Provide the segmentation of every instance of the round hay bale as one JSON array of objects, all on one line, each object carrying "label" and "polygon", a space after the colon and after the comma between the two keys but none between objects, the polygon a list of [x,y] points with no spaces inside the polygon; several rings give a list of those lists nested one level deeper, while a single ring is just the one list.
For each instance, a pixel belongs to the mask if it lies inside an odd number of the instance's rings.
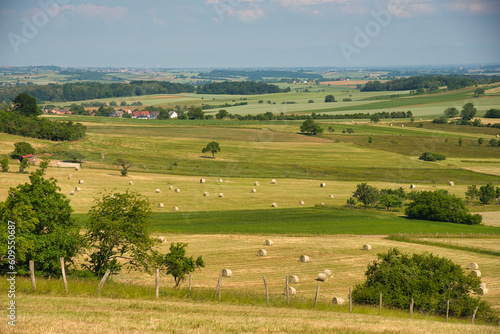
[{"label": "round hay bale", "polygon": [[481,277],[481,272],[478,270],[472,270],[471,272],[472,276],[477,277]]},{"label": "round hay bale", "polygon": [[326,187],[326,183],[322,183],[321,182],[320,187]]},{"label": "round hay bale", "polygon": [[173,190],[175,188],[172,186],[173,185],[169,186],[169,190]]},{"label": "round hay bale", "polygon": [[256,189],[255,188],[251,190],[251,193],[256,193]]},{"label": "round hay bale", "polygon": [[79,171],[80,167],[75,167],[75,171]]},{"label": "round hay bale", "polygon": [[318,280],[323,282],[327,282],[329,278],[327,274],[323,272],[324,273],[319,273],[317,279]]},{"label": "round hay bale", "polygon": [[224,197],[224,194],[223,193],[219,193],[218,196],[222,198]]},{"label": "round hay bale", "polygon": [[79,180],[79,184],[84,184],[84,180]]},{"label": "round hay bale", "polygon": [[472,270],[477,270],[478,268],[478,264],[473,262],[469,264],[469,269]]},{"label": "round hay bale", "polygon": [[274,207],[278,207],[278,204],[276,203],[272,203],[272,205],[270,206]]},{"label": "round hay bale", "polygon": [[480,283],[480,288],[486,288],[486,283]]},{"label": "round hay bale", "polygon": [[266,257],[267,255],[267,251],[264,249],[260,249],[259,251],[258,249],[257,256],[263,257]]},{"label": "round hay bale", "polygon": [[156,189],[155,192],[157,193],[161,193],[161,190],[160,189]]},{"label": "round hay bale", "polygon": [[205,179],[200,179],[200,183],[205,183],[206,182]]},{"label": "round hay bale", "polygon": [[265,245],[268,246],[273,246],[273,241],[269,239],[268,239],[266,240],[265,241]]},{"label": "round hay bale", "polygon": [[363,245],[363,250],[364,250],[368,251],[372,249],[371,245],[367,244]]},{"label": "round hay bale", "polygon": [[332,300],[332,302],[333,304],[342,305],[346,302],[345,301],[343,298],[338,297],[334,297]]},{"label": "round hay bale", "polygon": [[178,207],[173,207],[172,211],[176,212],[180,210],[179,209]]},{"label": "round hay bale", "polygon": [[488,294],[489,291],[488,290],[486,287],[480,287],[478,290],[478,295],[484,295]]},{"label": "round hay bale", "polygon": [[206,197],[209,197],[209,193],[208,192],[204,192],[204,194],[202,194]]},{"label": "round hay bale", "polygon": [[299,205],[304,205],[304,201],[299,201]]},{"label": "round hay bale", "polygon": [[167,241],[165,237],[161,236],[160,236],[156,239],[158,239],[158,241],[162,243],[166,243]]},{"label": "round hay bale", "polygon": [[272,179],[271,182],[271,184],[275,184],[278,182],[274,179]]},{"label": "round hay bale", "polygon": [[334,197],[333,193],[332,195],[331,193],[328,197],[329,199],[333,199]]},{"label": "round hay bale", "polygon": [[222,272],[222,276],[225,277],[231,277],[232,275],[232,271],[229,269],[223,269]]},{"label": "round hay bale", "polygon": [[456,184],[452,181],[450,181],[449,184],[450,186],[454,186]]},{"label": "round hay bale", "polygon": [[129,185],[134,185],[134,182],[133,181],[129,181]]},{"label": "round hay bale", "polygon": [[404,124],[401,124],[401,127],[404,127]]},{"label": "round hay bale", "polygon": [[299,259],[300,262],[304,262],[305,263],[309,262],[309,256],[305,255],[301,255]]},{"label": "round hay bale", "polygon": [[412,185],[414,184],[410,185],[410,189],[415,189],[416,187],[416,185]]},{"label": "round hay bale", "polygon": [[330,278],[333,274],[331,270],[327,269],[325,269],[323,273],[327,275],[328,278]]},{"label": "round hay bale", "polygon": [[[294,287],[288,286],[288,291],[289,295],[296,295],[296,289]],[[286,287],[285,289],[285,295],[286,293]]]},{"label": "round hay bale", "polygon": [[325,205],[322,201],[320,204],[319,202],[319,206],[324,206]]},{"label": "round hay bale", "polygon": [[217,181],[217,183],[223,183],[223,180],[220,178],[218,178]]},{"label": "round hay bale", "polygon": [[75,195],[75,192],[74,191],[70,191],[69,195],[70,194],[71,195]]},{"label": "round hay bale", "polygon": [[289,276],[288,277],[288,282],[291,283],[299,283],[299,277],[295,275],[291,275]]},{"label": "round hay bale", "polygon": [[390,127],[394,126],[392,125],[394,124],[390,124]]},{"label": "round hay bale", "polygon": [[175,193],[180,193],[181,192],[180,189],[176,188],[178,189],[175,189]]},{"label": "round hay bale", "polygon": [[75,187],[75,191],[81,191],[81,188],[79,187]]},{"label": "round hay bale", "polygon": [[254,186],[258,186],[261,184],[257,181],[255,181],[254,184]]},{"label": "round hay bale", "polygon": [[69,174],[68,177],[68,179],[71,179],[72,178],[72,174]]},{"label": "round hay bale", "polygon": [[159,203],[158,206],[160,208],[164,208],[164,204],[163,203]]}]

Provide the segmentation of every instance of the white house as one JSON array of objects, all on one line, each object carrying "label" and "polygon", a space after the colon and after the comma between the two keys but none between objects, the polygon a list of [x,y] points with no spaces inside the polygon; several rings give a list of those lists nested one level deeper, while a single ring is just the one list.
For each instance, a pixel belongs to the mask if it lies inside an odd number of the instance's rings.
[{"label": "white house", "polygon": [[178,118],[178,115],[175,111],[171,110],[173,111],[169,111],[169,117],[172,118]]}]

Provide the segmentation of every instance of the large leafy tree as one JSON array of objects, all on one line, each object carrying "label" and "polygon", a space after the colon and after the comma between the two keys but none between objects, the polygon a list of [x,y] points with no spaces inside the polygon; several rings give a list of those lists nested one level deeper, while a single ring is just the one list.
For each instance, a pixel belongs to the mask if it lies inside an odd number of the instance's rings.
[{"label": "large leafy tree", "polygon": [[135,267],[149,268],[151,249],[154,242],[149,236],[148,230],[151,210],[149,201],[138,194],[128,191],[124,193],[106,193],[100,198],[96,198],[93,206],[89,212],[88,230],[85,237],[90,245],[90,264],[88,268],[97,276],[103,275],[108,268],[112,273],[117,273],[122,267],[125,262]]},{"label": "large leafy tree", "polygon": [[300,127],[300,132],[304,133],[308,133],[312,135],[320,134],[324,132],[324,130],[319,124],[315,123],[313,119],[309,118],[304,121]]},{"label": "large leafy tree", "polygon": [[25,93],[19,93],[12,102],[13,106],[13,111],[17,112],[22,115],[30,117],[33,116],[35,117],[42,114],[42,111],[36,102],[36,98],[32,97]]},{"label": "large leafy tree", "polygon": [[478,292],[480,284],[480,279],[471,275],[466,275],[459,265],[455,264],[449,259],[432,255],[427,253],[410,255],[402,253],[397,249],[391,249],[386,253],[378,254],[378,260],[368,265],[365,282],[355,286],[352,295],[354,302],[366,304],[379,304],[379,294],[382,293],[385,306],[386,305],[404,309],[408,309],[413,298],[414,308],[426,312],[441,313],[446,312],[447,300],[450,300],[450,315],[461,316],[470,316],[474,311],[475,307],[479,306],[477,316],[491,320],[494,318],[494,313],[488,304],[476,297],[471,297],[470,292]]},{"label": "large leafy tree", "polygon": [[369,205],[377,203],[380,197],[379,191],[375,187],[371,186],[366,183],[362,183],[357,185],[357,188],[355,192],[353,192],[353,197],[357,199],[360,202],[364,204],[364,205],[366,209]]},{"label": "large leafy tree", "polygon": [[32,145],[26,142],[18,142],[14,144],[14,146],[15,148],[12,154],[15,155],[21,156],[35,153],[35,150],[32,146]]},{"label": "large leafy tree", "polygon": [[470,121],[476,115],[477,111],[473,103],[466,103],[462,108],[461,113],[462,119],[465,121]]},{"label": "large leafy tree", "polygon": [[215,153],[217,153],[221,150],[218,142],[212,141],[204,148],[202,149],[202,153],[206,153],[210,152],[211,153],[213,157],[215,157]]},{"label": "large leafy tree", "polygon": [[168,275],[173,275],[175,283],[175,287],[178,287],[181,281],[184,280],[185,276],[190,273],[195,271],[196,268],[205,267],[204,261],[200,255],[195,261],[193,256],[189,257],[186,256],[186,250],[185,248],[189,245],[186,243],[171,243],[169,253],[163,256],[160,256],[158,260],[159,265],[165,270]]},{"label": "large leafy tree", "polygon": [[72,210],[69,199],[64,195],[60,193],[60,189],[56,184],[56,180],[52,178],[46,179],[42,176],[42,172],[39,170],[29,175],[30,182],[10,189],[6,200],[0,204],[0,240],[2,259],[7,252],[7,225],[9,220],[15,223],[15,248],[18,274],[26,274],[29,270],[29,261],[34,260],[35,270],[40,273],[49,275],[60,274],[60,257],[64,257],[66,263],[72,264],[74,258],[79,252],[83,244],[83,239],[79,234],[79,229],[75,219],[71,217]]}]

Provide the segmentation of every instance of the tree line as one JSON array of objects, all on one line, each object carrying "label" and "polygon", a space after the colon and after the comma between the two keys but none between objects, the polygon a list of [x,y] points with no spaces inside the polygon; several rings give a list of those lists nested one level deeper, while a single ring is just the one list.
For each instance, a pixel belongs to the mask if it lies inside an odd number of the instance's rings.
[{"label": "tree line", "polygon": [[197,87],[197,94],[217,94],[240,95],[247,95],[268,94],[285,92],[289,92],[291,88],[281,89],[276,85],[264,83],[260,83],[252,81],[246,81],[242,82],[231,82],[209,83]]}]

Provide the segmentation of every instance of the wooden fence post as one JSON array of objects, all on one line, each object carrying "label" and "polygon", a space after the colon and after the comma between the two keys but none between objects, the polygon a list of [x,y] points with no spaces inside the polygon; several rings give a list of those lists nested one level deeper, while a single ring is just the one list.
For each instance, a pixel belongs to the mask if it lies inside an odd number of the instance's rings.
[{"label": "wooden fence post", "polygon": [[319,295],[320,288],[320,284],[319,286],[318,284],[315,298],[314,308],[316,308],[317,303]]},{"label": "wooden fence post", "polygon": [[447,301],[446,319],[446,322],[448,322],[449,312],[449,298]]},{"label": "wooden fence post", "polygon": [[353,288],[349,287],[349,312],[352,313],[352,289]]},{"label": "wooden fence post", "polygon": [[289,299],[289,293],[288,280],[288,276],[285,277],[286,285],[285,290],[287,302],[287,305],[290,306]]},{"label": "wooden fence post", "polygon": [[36,290],[35,270],[34,269],[34,262],[35,261],[31,260],[29,261],[30,273],[30,274],[32,286],[33,289]]},{"label": "wooden fence post", "polygon": [[188,295],[189,297],[191,293],[192,281],[192,274],[190,274],[189,284]]},{"label": "wooden fence post", "polygon": [[264,275],[263,277],[264,284],[265,286],[266,300],[266,304],[269,305],[269,292],[266,278],[265,277]]},{"label": "wooden fence post", "polygon": [[476,306],[476,307],[473,314],[471,322],[471,326],[473,324],[475,319],[476,313],[478,309],[478,306]]},{"label": "wooden fence post", "polygon": [[62,274],[63,279],[66,292],[67,293],[69,293],[67,279],[66,280],[65,266],[64,257],[61,257],[60,259]]},{"label": "wooden fence post", "polygon": [[411,299],[410,310],[410,317],[413,318],[413,313],[414,299]]},{"label": "wooden fence post", "polygon": [[100,291],[108,277],[110,273],[110,272],[109,268],[105,273],[105,274],[101,280],[98,286],[96,293],[96,295],[98,295]]},{"label": "wooden fence post", "polygon": [[379,315],[381,315],[382,307],[382,293],[380,293],[379,298]]},{"label": "wooden fence post", "polygon": [[159,272],[159,268],[156,269],[156,274],[155,287],[156,285],[155,293],[155,297],[158,298],[159,298],[159,277],[160,273]]}]

